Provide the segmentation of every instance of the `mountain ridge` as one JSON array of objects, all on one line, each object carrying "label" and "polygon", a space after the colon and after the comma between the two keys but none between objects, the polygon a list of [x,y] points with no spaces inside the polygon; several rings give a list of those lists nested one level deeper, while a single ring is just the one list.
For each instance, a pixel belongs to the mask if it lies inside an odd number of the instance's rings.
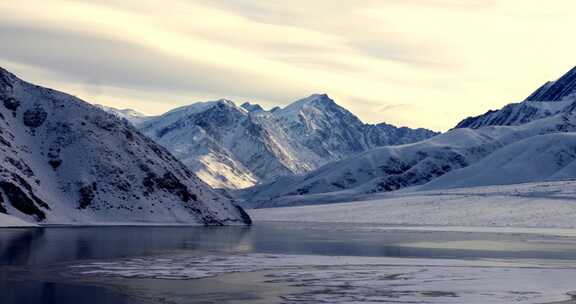
[{"label": "mountain ridge", "polygon": [[214,187],[238,189],[247,187],[283,176],[304,174],[329,162],[338,160],[377,146],[408,143],[428,138],[439,133],[424,129],[398,128],[388,124],[365,124],[353,114],[340,106],[326,94],[314,94],[296,101],[283,108],[277,107],[269,111],[264,110],[261,106],[247,102],[239,106],[232,101],[225,99],[196,103],[171,110],[162,115],[149,118],[143,123],[137,125],[144,133],[166,147],[193,169],[200,177]]},{"label": "mountain ridge", "polygon": [[457,124],[454,128],[477,128],[494,125],[519,125],[537,119],[543,118],[557,114],[561,112],[568,112],[576,99],[576,66],[557,80],[547,82],[531,94],[522,102],[509,104],[498,110],[491,110],[481,115],[466,118]]},{"label": "mountain ridge", "polygon": [[[572,134],[576,134],[576,96],[572,93],[576,88],[576,70],[572,69],[558,80],[541,87],[525,101],[506,105],[502,109],[490,111],[484,115],[464,119],[455,129],[423,141],[404,145],[378,147],[337,162],[328,164],[303,176],[257,186],[242,192],[247,207],[258,208],[288,206],[326,201],[343,201],[380,192],[391,192],[404,189],[427,189],[493,185],[520,182],[537,182],[550,179],[576,178],[576,145]],[[533,100],[537,96],[551,96],[552,100]]]}]

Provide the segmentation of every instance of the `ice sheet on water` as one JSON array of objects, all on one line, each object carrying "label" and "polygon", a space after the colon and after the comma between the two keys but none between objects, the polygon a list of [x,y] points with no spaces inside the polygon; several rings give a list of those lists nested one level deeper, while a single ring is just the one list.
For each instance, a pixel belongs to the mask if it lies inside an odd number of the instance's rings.
[{"label": "ice sheet on water", "polygon": [[72,271],[78,275],[89,276],[108,276],[134,278],[170,279],[177,280],[206,278],[228,273],[266,271],[267,284],[281,283],[303,288],[282,297],[284,303],[368,303],[372,302],[391,303],[506,303],[540,303],[567,300],[567,292],[575,288],[572,282],[576,282],[576,269],[526,264],[514,264],[492,261],[473,261],[430,259],[414,259],[367,257],[345,257],[257,254],[238,254],[234,255],[212,255],[198,256],[182,255],[163,257],[151,257],[104,262],[96,262],[71,266]]}]

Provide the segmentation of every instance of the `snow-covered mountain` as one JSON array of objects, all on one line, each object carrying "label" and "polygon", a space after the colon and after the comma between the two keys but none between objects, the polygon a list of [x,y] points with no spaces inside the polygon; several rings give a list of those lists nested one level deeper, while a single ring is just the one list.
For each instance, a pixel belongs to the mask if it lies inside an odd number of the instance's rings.
[{"label": "snow-covered mountain", "polygon": [[531,182],[556,181],[576,178],[576,133],[570,132],[568,133],[558,133],[535,136],[513,143],[498,150],[469,167],[454,171],[442,176],[419,188],[421,190],[429,190],[497,185],[507,185]]},{"label": "snow-covered mountain", "polygon": [[[329,164],[301,177],[280,180],[248,189],[244,192],[247,207],[268,207],[295,204],[301,199],[297,197],[315,194],[339,192],[343,197],[380,192],[387,192],[424,184],[454,170],[466,167],[481,160],[495,151],[515,142],[538,135],[576,131],[576,115],[569,113],[564,113],[518,126],[493,126],[476,129],[465,128],[455,129],[424,141],[406,145],[381,147],[370,150],[344,160]],[[532,166],[530,162],[525,166]]]},{"label": "snow-covered mountain", "polygon": [[469,117],[457,124],[456,128],[478,128],[493,125],[520,125],[528,122],[557,114],[563,112],[568,112],[572,110],[574,101],[576,101],[576,67],[557,80],[546,83],[527,98],[524,102],[510,104],[499,110],[492,110],[482,115],[475,117]]},{"label": "snow-covered mountain", "polygon": [[70,95],[24,82],[0,67],[0,206],[0,213],[5,213],[25,220],[46,223],[119,223],[123,222],[204,224],[213,225],[249,223],[249,217],[229,200],[217,194],[164,148],[142,134],[126,121],[122,120]]},{"label": "snow-covered mountain", "polygon": [[325,94],[315,94],[297,101],[284,108],[276,108],[268,112],[256,104],[245,103],[240,106],[229,100],[221,100],[197,103],[172,110],[163,115],[150,118],[138,126],[143,132],[165,147],[192,169],[203,180],[214,187],[239,189],[249,187],[264,181],[270,181],[282,176],[301,175],[328,163],[342,159],[378,146],[402,144],[418,141],[432,137],[438,133],[423,129],[397,128],[388,124],[369,125],[362,122],[350,112],[339,106]]},{"label": "snow-covered mountain", "polygon": [[[323,201],[346,200],[371,193],[392,191],[417,186],[422,189],[480,186],[576,178],[576,164],[571,164],[576,157],[576,149],[572,132],[576,132],[576,70],[573,69],[557,81],[546,84],[521,103],[507,105],[501,110],[493,111],[481,116],[464,120],[454,129],[425,141],[392,147],[387,146],[373,149],[341,161],[329,164],[301,177],[288,178],[250,188],[243,192],[248,207],[268,207],[309,203],[313,201]],[[542,101],[536,98],[551,98]]]},{"label": "snow-covered mountain", "polygon": [[101,109],[122,119],[125,119],[136,127],[149,119],[151,117],[132,109],[118,109],[102,105],[96,104],[95,106]]},{"label": "snow-covered mountain", "polygon": [[560,101],[565,99],[570,98],[576,97],[576,67],[574,67],[560,78],[555,81],[550,81],[546,83],[533,93],[525,100],[529,101]]},{"label": "snow-covered mountain", "polygon": [[243,108],[237,106],[231,101],[222,99],[217,101],[196,103],[192,105],[175,109],[144,124],[141,130],[157,142],[164,146],[187,165],[203,180],[214,187],[237,188],[247,187],[253,185],[262,179],[306,171],[306,165],[294,161],[297,153],[292,146],[285,144],[288,140],[286,135],[267,124],[267,114],[259,115],[252,115]]},{"label": "snow-covered mountain", "polygon": [[342,159],[363,151],[376,147],[388,145],[395,145],[416,142],[432,137],[438,134],[429,130],[423,129],[398,128],[384,123],[375,125],[365,124],[354,115],[338,105],[327,94],[315,94],[297,101],[284,108],[275,110],[273,113],[283,127],[293,137],[310,150],[329,162]]}]

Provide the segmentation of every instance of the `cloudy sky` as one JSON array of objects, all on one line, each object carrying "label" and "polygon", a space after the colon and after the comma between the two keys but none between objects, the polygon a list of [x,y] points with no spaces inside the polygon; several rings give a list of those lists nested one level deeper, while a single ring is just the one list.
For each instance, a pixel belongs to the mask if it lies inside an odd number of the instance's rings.
[{"label": "cloudy sky", "polygon": [[158,114],[174,107],[202,100],[222,98],[260,103],[265,107],[284,105],[313,93],[327,93],[366,122],[387,122],[401,125],[446,130],[466,116],[475,115],[524,98],[545,81],[558,78],[575,64],[576,42],[574,38],[576,2],[572,0],[345,0],[201,0],[46,1],[0,0],[0,65],[27,80],[74,94],[88,101],[121,108],[130,107],[148,114]]}]

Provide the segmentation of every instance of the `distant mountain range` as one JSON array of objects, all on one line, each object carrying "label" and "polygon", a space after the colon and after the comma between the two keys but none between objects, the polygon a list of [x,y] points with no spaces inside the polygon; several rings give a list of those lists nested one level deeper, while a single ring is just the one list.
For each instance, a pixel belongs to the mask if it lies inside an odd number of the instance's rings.
[{"label": "distant mountain range", "polygon": [[[557,81],[549,82],[521,103],[507,105],[500,110],[492,111],[480,116],[468,118],[459,123],[456,128],[435,137],[419,142],[395,147],[389,146],[375,148],[343,160],[329,164],[303,176],[288,178],[244,190],[245,205],[249,207],[269,207],[339,201],[348,201],[360,196],[380,192],[388,192],[408,188],[412,191],[464,187],[507,184],[576,178],[576,142],[574,138],[576,130],[576,78],[574,69]],[[550,100],[536,100],[543,97]]]},{"label": "distant mountain range", "polygon": [[0,212],[31,222],[54,224],[173,223],[210,225],[241,224],[251,222],[247,214],[228,199],[215,192],[164,148],[142,134],[134,127],[121,119],[70,95],[31,84],[0,68]]},{"label": "distant mountain range", "polygon": [[135,111],[103,108],[116,115],[132,122],[145,134],[166,148],[187,165],[204,181],[214,187],[238,189],[249,187],[281,177],[302,175],[331,162],[341,160],[376,147],[416,142],[439,134],[425,129],[398,128],[388,124],[365,124],[354,115],[335,103],[327,94],[315,94],[292,103],[284,108],[277,107],[269,111],[256,104],[245,103],[239,106],[232,101],[223,99],[215,101],[195,103],[191,105],[178,108],[156,117],[144,117]]},{"label": "distant mountain range", "polygon": [[[174,109],[160,116],[147,116],[130,109],[119,110],[102,106],[95,107],[69,95],[29,84],[0,69],[0,155],[4,162],[0,169],[0,212],[15,215],[22,219],[53,223],[82,223],[128,221],[214,224],[247,223],[250,218],[227,197],[232,197],[246,207],[255,208],[349,201],[383,192],[403,192],[573,179],[576,174],[576,68],[559,79],[545,84],[523,101],[461,121],[454,129],[442,134],[424,129],[399,128],[386,124],[366,124],[324,94],[314,94],[284,107],[267,110],[256,104],[244,103],[240,105],[225,99],[197,103]],[[229,190],[215,192],[210,186]]]}]

